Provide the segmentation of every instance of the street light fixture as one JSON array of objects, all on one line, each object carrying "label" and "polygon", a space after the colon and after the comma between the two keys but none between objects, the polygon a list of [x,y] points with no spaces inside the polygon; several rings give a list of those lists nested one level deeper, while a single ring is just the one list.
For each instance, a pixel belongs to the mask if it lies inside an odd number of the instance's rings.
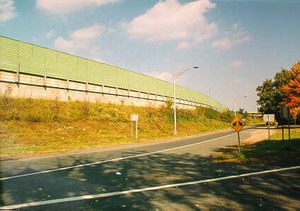
[{"label": "street light fixture", "polygon": [[177,122],[176,105],[176,85],[175,80],[189,70],[194,69],[200,68],[198,67],[200,66],[193,66],[195,67],[191,67],[184,70],[178,73],[173,75],[173,96],[174,100],[173,98],[174,103],[173,105],[174,121],[174,130],[173,134],[176,135],[177,135]]}]

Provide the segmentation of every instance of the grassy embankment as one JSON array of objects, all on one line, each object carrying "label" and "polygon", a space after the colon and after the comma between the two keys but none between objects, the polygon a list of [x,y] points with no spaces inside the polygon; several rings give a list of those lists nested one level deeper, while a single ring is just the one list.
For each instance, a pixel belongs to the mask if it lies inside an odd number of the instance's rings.
[{"label": "grassy embankment", "polygon": [[[62,102],[58,100],[16,99],[3,95],[0,100],[0,124],[1,156],[3,157],[42,153],[46,153],[96,147],[107,145],[146,141],[173,137],[173,115],[170,103],[166,103],[166,105],[159,108],[126,106],[100,103],[76,102]],[[228,128],[233,114],[229,112],[219,113],[211,109],[199,107],[195,110],[178,110],[178,136],[185,136],[200,133],[206,131]],[[135,139],[131,138],[131,125],[129,118],[132,113],[139,114],[139,139]]]}]

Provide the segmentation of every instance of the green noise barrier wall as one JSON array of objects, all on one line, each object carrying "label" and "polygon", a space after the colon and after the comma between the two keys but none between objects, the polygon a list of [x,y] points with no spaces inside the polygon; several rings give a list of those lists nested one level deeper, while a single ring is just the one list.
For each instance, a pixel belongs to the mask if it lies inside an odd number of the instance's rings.
[{"label": "green noise barrier wall", "polygon": [[[40,76],[44,76],[67,80],[94,84],[120,88],[125,89],[165,96],[172,98],[173,96],[173,84],[169,82],[138,73],[126,70],[112,65],[102,63],[46,48],[27,43],[1,36],[0,37],[0,70],[9,71]],[[226,107],[210,97],[187,88],[177,85],[176,88],[176,97],[185,100],[196,102],[213,108],[220,111],[224,110]]]}]

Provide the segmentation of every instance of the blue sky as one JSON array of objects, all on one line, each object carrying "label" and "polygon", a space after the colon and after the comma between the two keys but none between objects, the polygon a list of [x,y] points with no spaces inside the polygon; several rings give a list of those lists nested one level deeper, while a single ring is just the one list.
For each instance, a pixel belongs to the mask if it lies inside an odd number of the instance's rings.
[{"label": "blue sky", "polygon": [[188,72],[178,79],[176,83],[211,96],[233,110],[236,101],[237,108],[243,108],[250,112],[257,110],[256,102],[257,98],[255,88],[268,78],[272,78],[282,68],[289,68],[300,59],[300,0],[294,0],[189,0],[14,0],[0,0],[0,34],[4,36],[96,60],[155,77],[165,80],[171,81],[173,75],[187,68],[197,65],[199,68]]}]

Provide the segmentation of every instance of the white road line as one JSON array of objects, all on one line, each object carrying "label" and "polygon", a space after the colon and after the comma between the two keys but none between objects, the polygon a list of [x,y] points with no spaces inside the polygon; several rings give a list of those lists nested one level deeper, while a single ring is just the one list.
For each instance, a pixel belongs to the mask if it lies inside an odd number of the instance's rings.
[{"label": "white road line", "polygon": [[88,200],[98,198],[102,198],[115,196],[142,192],[158,190],[162,189],[178,187],[192,185],[207,183],[240,178],[272,173],[286,171],[298,169],[300,168],[300,166],[292,166],[294,167],[289,167],[277,169],[268,170],[257,172],[246,173],[237,175],[233,175],[224,177],[209,179],[195,181],[180,183],[165,185],[145,188],[114,192],[88,195],[78,196],[73,197],[56,199],[44,201],[40,201],[21,204],[12,205],[0,207],[1,209],[5,210],[25,208],[37,206],[49,205],[54,204],[70,202],[85,200]]},{"label": "white road line", "polygon": [[49,173],[66,170],[83,167],[94,165],[96,165],[106,163],[119,161],[128,159],[140,157],[147,156],[160,153],[166,152],[179,149],[185,148],[197,145],[203,144],[214,141],[231,136],[236,135],[234,134],[230,134],[224,136],[208,140],[201,142],[191,144],[177,147],[161,150],[152,152],[144,153],[136,155],[129,156],[111,159],[109,160],[105,160],[91,163],[83,164],[72,166],[54,169],[47,170],[43,171],[30,173],[26,174],[17,175],[13,176],[0,178],[0,182],[1,181],[18,178],[31,176],[36,175]]}]

